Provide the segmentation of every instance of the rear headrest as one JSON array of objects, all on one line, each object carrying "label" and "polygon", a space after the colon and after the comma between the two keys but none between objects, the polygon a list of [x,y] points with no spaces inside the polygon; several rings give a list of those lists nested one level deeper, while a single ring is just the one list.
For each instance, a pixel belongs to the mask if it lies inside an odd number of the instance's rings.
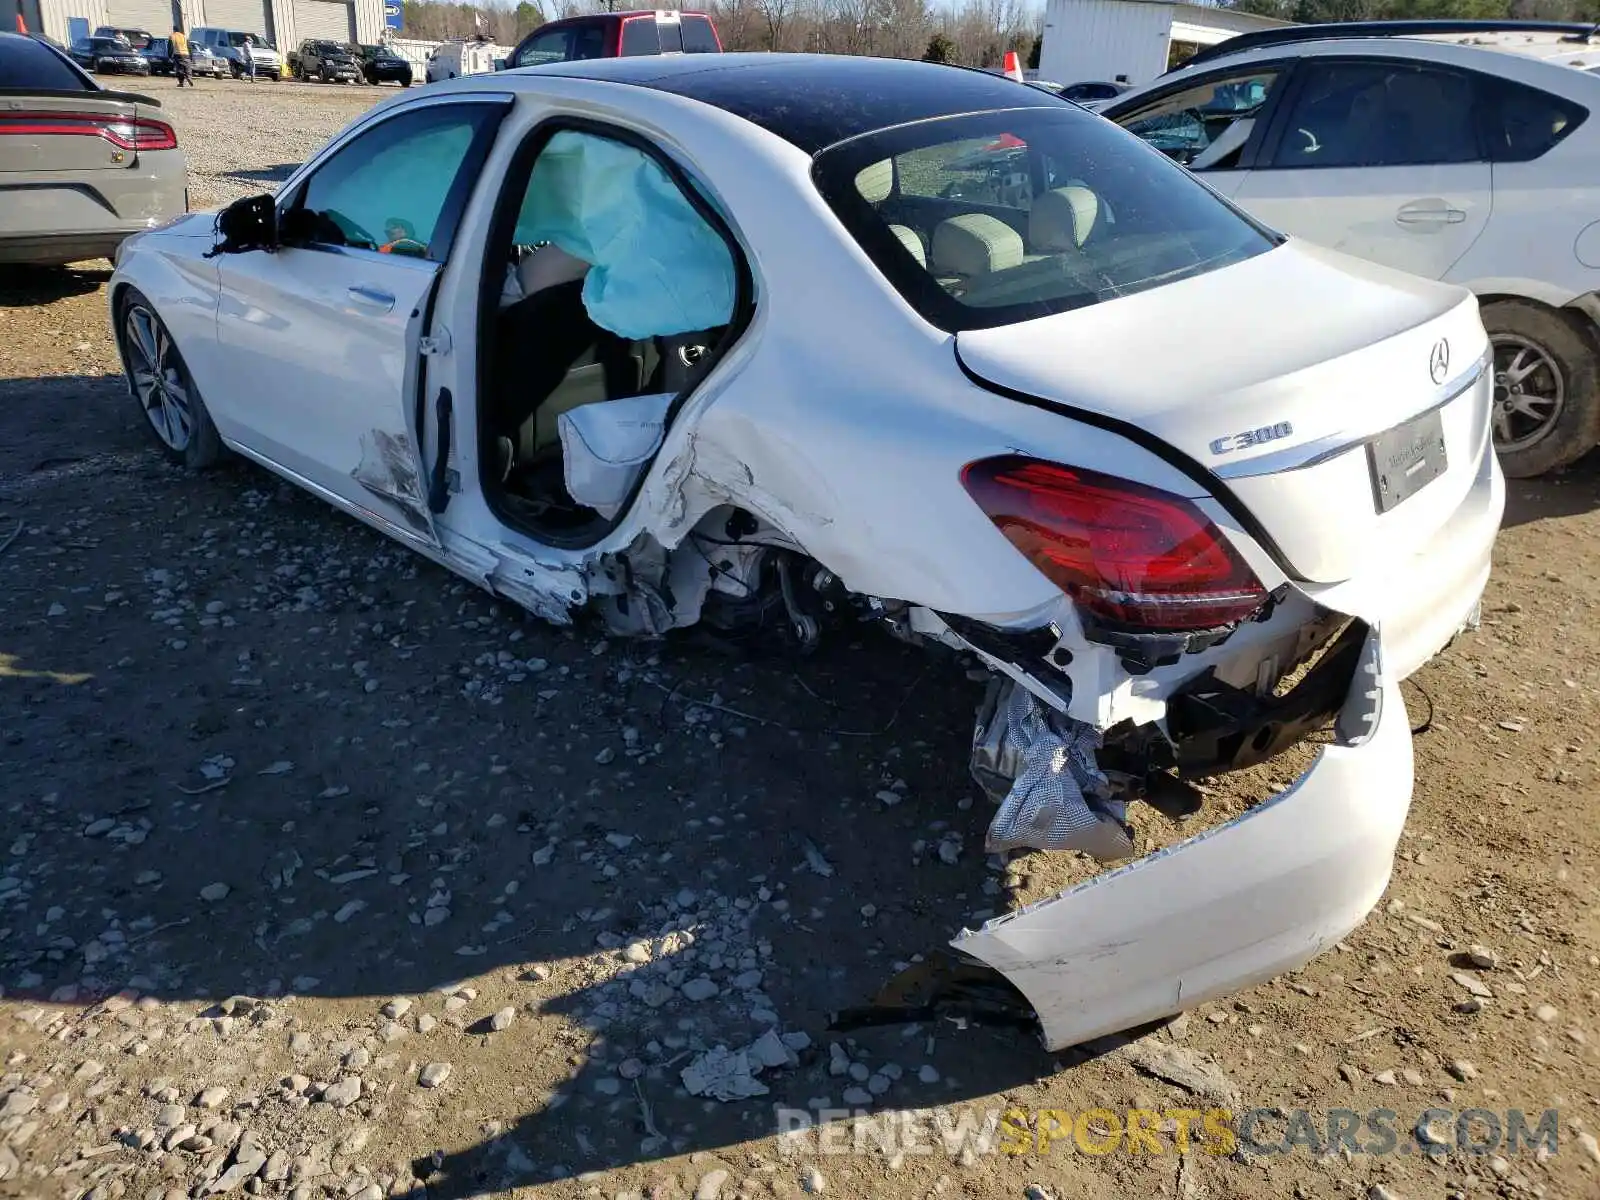
[{"label": "rear headrest", "polygon": [[997,218],[985,214],[967,213],[941,222],[933,232],[931,258],[934,274],[972,277],[1020,265],[1024,257],[1024,247],[1021,235]]},{"label": "rear headrest", "polygon": [[926,255],[922,242],[916,231],[906,225],[892,224],[888,226],[889,231],[906,249],[915,259],[920,266],[927,267]]},{"label": "rear headrest", "polygon": [[855,178],[855,185],[860,195],[870,204],[879,204],[890,196],[893,188],[893,164],[891,159],[884,159],[861,170]]},{"label": "rear headrest", "polygon": [[1067,186],[1042,193],[1033,199],[1029,219],[1029,243],[1038,251],[1056,251],[1080,248],[1093,230],[1098,214],[1098,199],[1094,192],[1082,186]]}]

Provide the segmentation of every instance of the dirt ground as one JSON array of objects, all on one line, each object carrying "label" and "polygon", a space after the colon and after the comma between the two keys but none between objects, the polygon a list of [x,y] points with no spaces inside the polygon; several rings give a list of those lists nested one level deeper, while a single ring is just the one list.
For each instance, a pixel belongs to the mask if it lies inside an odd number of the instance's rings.
[{"label": "dirt ground", "polygon": [[[1194,1012],[1132,1046],[1049,1057],[1028,1032],[945,1021],[829,1033],[830,1012],[863,1001],[914,954],[1086,867],[1048,854],[1002,864],[982,853],[988,807],[965,773],[978,687],[961,668],[867,633],[804,661],[745,657],[697,636],[633,645],[544,625],[488,598],[252,466],[187,478],[159,458],[120,382],[104,306],[105,263],[66,272],[11,272],[0,283],[0,1197],[166,1197],[244,1193],[320,1197],[766,1197],[813,1193],[876,1197],[1592,1197],[1599,1194],[1600,766],[1600,455],[1556,479],[1515,485],[1482,623],[1407,685],[1418,759],[1415,803],[1389,894],[1345,944],[1296,974]],[[216,204],[271,181],[377,97],[371,89],[206,83],[190,94],[157,80],[195,165],[196,204]],[[711,1050],[754,1044],[765,1093],[727,1101],[690,1096],[680,1074]],[[1177,1152],[1186,1109],[1258,1113],[1255,1145],[1205,1138]],[[1046,1148],[981,1122],[1015,1108],[1039,1126],[1109,1109]],[[1364,1124],[1357,1153],[1327,1140],[1329,1114],[1390,1110],[1390,1153]],[[827,1108],[874,1113],[857,1149],[850,1124],[781,1143],[774,1135]],[[1281,765],[1216,788],[1210,818],[1290,775]],[[1506,1145],[1510,1109],[1531,1126],[1556,1109],[1556,1146]],[[1153,1143],[1108,1136],[1132,1107],[1157,1113]],[[1429,1109],[1441,1151],[1423,1154],[1410,1129]],[[1178,836],[1157,817],[1150,840]]]}]

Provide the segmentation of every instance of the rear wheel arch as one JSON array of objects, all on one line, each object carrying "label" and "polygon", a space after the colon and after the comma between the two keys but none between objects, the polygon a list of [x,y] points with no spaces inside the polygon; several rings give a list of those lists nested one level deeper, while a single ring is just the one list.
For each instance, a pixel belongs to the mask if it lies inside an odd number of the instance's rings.
[{"label": "rear wheel arch", "polygon": [[1600,298],[1590,294],[1561,307],[1524,296],[1501,292],[1485,292],[1478,295],[1482,320],[1495,348],[1494,389],[1491,401],[1491,416],[1506,399],[1506,369],[1522,349],[1545,356],[1551,373],[1560,371],[1554,388],[1541,388],[1554,403],[1556,410],[1538,436],[1522,435],[1504,445],[1501,431],[1496,429],[1496,448],[1505,474],[1514,478],[1535,478],[1570,464],[1600,443]]}]

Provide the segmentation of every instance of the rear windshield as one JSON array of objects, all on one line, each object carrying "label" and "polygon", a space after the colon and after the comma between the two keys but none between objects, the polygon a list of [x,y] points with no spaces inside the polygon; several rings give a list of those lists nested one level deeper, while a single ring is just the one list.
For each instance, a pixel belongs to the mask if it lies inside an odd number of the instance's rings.
[{"label": "rear windshield", "polygon": [[51,48],[32,39],[19,37],[0,39],[0,88],[48,91],[89,91],[92,87]]},{"label": "rear windshield", "polygon": [[998,326],[1098,303],[1225,267],[1271,249],[1280,239],[1232,208],[1174,163],[1115,126],[1062,101],[1048,106],[921,121],[846,141],[817,155],[812,176],[828,203],[886,277],[926,319],[949,332]]},{"label": "rear windshield", "polygon": [[712,53],[719,52],[721,48],[717,40],[711,20],[704,16],[686,16],[681,18],[682,49],[687,53]]}]

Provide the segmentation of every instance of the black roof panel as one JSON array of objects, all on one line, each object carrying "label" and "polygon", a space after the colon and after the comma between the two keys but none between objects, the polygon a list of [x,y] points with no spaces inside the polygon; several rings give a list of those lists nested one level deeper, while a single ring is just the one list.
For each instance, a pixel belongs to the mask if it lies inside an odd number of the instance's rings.
[{"label": "black roof panel", "polygon": [[917,61],[840,55],[736,53],[622,57],[559,63],[520,70],[631,84],[679,95],[721,108],[764,128],[810,154],[853,136],[928,118],[1022,107],[1047,107],[1070,103],[997,74]]}]

